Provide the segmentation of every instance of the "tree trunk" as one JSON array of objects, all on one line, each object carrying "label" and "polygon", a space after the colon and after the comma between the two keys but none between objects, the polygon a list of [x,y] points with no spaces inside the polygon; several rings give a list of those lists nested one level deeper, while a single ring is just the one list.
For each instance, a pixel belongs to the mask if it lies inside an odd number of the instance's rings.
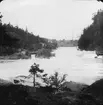
[{"label": "tree trunk", "polygon": [[36,92],[35,81],[35,76],[34,74],[33,82],[34,88],[34,92]]}]

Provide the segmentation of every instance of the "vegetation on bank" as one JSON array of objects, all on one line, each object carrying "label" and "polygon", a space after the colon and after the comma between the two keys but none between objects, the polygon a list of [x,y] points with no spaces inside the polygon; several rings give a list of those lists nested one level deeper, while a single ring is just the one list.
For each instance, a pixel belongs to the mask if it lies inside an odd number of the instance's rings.
[{"label": "vegetation on bank", "polygon": [[79,94],[75,92],[66,91],[62,93],[53,94],[52,92],[48,92],[47,88],[46,87],[44,91],[42,88],[38,88],[37,90],[38,90],[37,92],[33,92],[33,87],[18,85],[8,85],[6,86],[0,86],[0,94],[1,92],[0,97],[1,101],[0,102],[1,105],[102,105],[102,101],[101,100],[97,100],[94,96],[90,94],[86,94],[82,93]]},{"label": "vegetation on bank", "polygon": [[59,40],[57,41],[58,45],[58,47],[76,47],[78,44],[78,40],[68,40],[62,39],[64,40]]},{"label": "vegetation on bank", "polygon": [[54,54],[53,51],[50,49],[40,48],[42,49],[39,49],[35,55],[35,57],[43,58],[47,58],[54,57],[55,56],[55,52]]},{"label": "vegetation on bank", "polygon": [[[81,50],[87,50],[92,51],[99,47],[99,48],[103,48],[103,10],[98,10],[98,12],[93,14],[92,20],[93,20],[92,24],[85,28],[84,28],[83,32],[80,37],[78,41],[78,48]],[[98,0],[96,1],[103,2],[102,0]]]},{"label": "vegetation on bank", "polygon": [[92,18],[93,22],[92,24],[84,29],[82,34],[78,42],[78,48],[82,50],[94,50],[99,47],[103,48],[103,10],[99,10],[98,12],[94,14]]},{"label": "vegetation on bank", "polygon": [[96,1],[103,2],[102,0],[98,0]]},{"label": "vegetation on bank", "polygon": [[[35,54],[35,51],[38,51],[39,54],[36,54],[38,57],[43,55],[44,56],[46,57],[47,54],[47,58],[49,56],[51,56],[51,54],[52,50],[56,49],[58,47],[56,41],[55,41],[48,39],[37,36],[32,33],[28,32],[27,28],[26,30],[22,29],[17,26],[14,26],[9,23],[10,24],[2,24],[2,21],[0,20],[0,56],[4,56],[11,55],[17,53],[19,53],[23,51],[28,51],[31,55],[31,52],[34,52]],[[3,16],[0,15],[1,16],[0,18]],[[42,49],[44,50],[39,50]]]}]

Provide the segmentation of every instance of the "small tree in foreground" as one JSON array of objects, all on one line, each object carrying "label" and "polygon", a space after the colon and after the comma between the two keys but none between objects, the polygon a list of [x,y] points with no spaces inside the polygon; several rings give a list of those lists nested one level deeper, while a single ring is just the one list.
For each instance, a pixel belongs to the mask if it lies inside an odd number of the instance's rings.
[{"label": "small tree in foreground", "polygon": [[56,88],[57,90],[61,89],[62,85],[66,80],[66,78],[67,74],[63,74],[61,77],[58,72],[55,72],[54,74],[48,77],[47,78],[47,73],[46,76],[45,74],[43,78],[42,76],[42,78],[44,82],[44,84],[45,82],[47,86],[51,86]]},{"label": "small tree in foreground", "polygon": [[29,71],[33,76],[33,83],[35,88],[35,82],[36,84],[35,78],[38,72],[40,73],[44,73],[42,72],[45,71],[39,68],[39,64],[34,63],[31,67]]}]

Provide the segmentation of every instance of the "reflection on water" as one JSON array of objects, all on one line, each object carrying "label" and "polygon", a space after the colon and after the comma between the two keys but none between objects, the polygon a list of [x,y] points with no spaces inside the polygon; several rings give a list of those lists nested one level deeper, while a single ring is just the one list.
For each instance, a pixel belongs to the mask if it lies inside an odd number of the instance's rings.
[{"label": "reflection on water", "polygon": [[91,51],[85,52],[86,51],[80,52],[82,51],[77,51],[76,48],[71,47],[68,47],[64,48],[59,48],[59,49],[55,51],[56,55],[57,56],[50,59],[41,59],[35,58],[33,55],[32,59],[26,60],[18,60],[14,62],[6,63],[0,63],[0,77],[6,79],[10,77],[14,77],[18,75],[28,75],[29,73],[28,71],[31,65],[35,62],[40,64],[40,67],[44,69],[46,73],[52,74],[54,71],[59,71],[60,73],[64,73],[68,74],[68,75],[67,79],[70,80],[78,82],[81,82],[89,84],[93,83],[95,80],[96,79],[102,77],[103,73],[103,59],[101,57],[97,58],[93,58],[95,57],[95,52],[89,52]]}]

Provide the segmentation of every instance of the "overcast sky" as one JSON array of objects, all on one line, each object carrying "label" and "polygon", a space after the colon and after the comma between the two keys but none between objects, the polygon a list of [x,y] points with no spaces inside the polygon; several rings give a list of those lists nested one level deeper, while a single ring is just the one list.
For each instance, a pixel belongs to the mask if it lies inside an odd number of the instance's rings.
[{"label": "overcast sky", "polygon": [[10,22],[10,23],[14,25],[18,25],[20,27],[25,29],[27,25],[29,32],[33,32],[34,34],[39,35],[43,37],[49,38],[64,39],[72,39],[72,35],[74,39],[75,38],[79,36],[80,36],[81,33],[84,27],[85,27],[92,23],[92,19],[91,21],[92,15],[93,13],[97,12],[98,9],[103,8],[103,3],[99,2],[98,2],[95,0],[4,0],[0,5],[0,10],[2,13],[3,17],[2,21],[6,23]]}]

